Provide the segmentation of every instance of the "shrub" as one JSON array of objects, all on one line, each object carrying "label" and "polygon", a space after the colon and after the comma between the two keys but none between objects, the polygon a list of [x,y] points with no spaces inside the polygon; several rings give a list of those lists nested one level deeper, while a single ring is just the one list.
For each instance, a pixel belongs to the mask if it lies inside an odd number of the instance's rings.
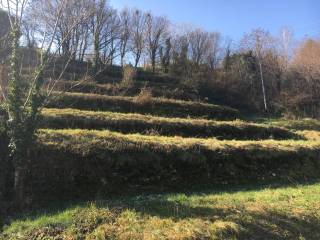
[{"label": "shrub", "polygon": [[137,95],[134,99],[135,102],[141,105],[146,105],[152,103],[152,98],[153,98],[152,94],[152,90],[146,86],[142,88],[139,94],[140,95]]},{"label": "shrub", "polygon": [[133,80],[136,74],[135,70],[131,65],[127,65],[123,67],[123,75],[122,80],[120,84],[120,87],[125,88],[129,88],[133,87],[134,83],[134,81]]}]

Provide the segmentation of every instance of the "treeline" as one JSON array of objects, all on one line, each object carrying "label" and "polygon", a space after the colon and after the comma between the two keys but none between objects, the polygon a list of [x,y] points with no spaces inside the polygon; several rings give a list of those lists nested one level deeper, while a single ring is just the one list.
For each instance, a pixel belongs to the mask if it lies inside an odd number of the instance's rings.
[{"label": "treeline", "polygon": [[[256,29],[245,35],[239,43],[235,43],[225,38],[218,32],[209,32],[199,28],[185,27],[174,27],[166,17],[157,16],[150,12],[144,12],[138,9],[130,9],[126,8],[120,11],[113,8],[107,0],[54,0],[33,0],[26,11],[21,34],[25,47],[32,49],[41,49],[43,45],[53,45],[54,53],[67,59],[75,61],[91,61],[95,72],[103,72],[106,66],[119,65],[123,66],[128,64],[134,67],[144,67],[154,72],[179,76],[182,84],[188,84],[196,89],[201,99],[206,99],[253,111],[273,113],[285,113],[291,116],[299,116],[320,117],[320,62],[319,58],[320,48],[320,40],[306,39],[299,44],[294,44],[293,32],[287,28],[282,29],[279,36],[274,36],[262,29]],[[1,48],[0,56],[6,53],[5,41],[7,33],[5,28],[0,31],[1,37],[0,44]],[[0,18],[1,22],[9,21],[5,14],[0,12]]]}]

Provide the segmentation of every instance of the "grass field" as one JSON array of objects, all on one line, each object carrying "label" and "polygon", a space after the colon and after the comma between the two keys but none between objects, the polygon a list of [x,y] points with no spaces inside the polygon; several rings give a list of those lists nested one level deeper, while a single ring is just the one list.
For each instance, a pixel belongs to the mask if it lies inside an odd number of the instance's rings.
[{"label": "grass field", "polygon": [[120,239],[126,240],[145,239],[202,239],[241,240],[256,239],[275,240],[279,239],[314,240],[320,239],[320,184],[302,186],[271,188],[260,188],[248,190],[244,188],[225,191],[211,191],[183,194],[145,195],[141,196],[120,198],[94,202],[44,209],[12,219],[11,223],[4,227],[0,240],[27,239]]}]

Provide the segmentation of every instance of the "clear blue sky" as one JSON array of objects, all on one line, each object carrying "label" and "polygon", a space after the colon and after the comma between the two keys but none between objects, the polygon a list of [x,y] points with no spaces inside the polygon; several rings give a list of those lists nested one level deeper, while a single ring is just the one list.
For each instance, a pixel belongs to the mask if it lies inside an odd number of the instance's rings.
[{"label": "clear blue sky", "polygon": [[269,31],[274,34],[278,33],[281,27],[286,26],[291,27],[294,31],[296,39],[300,39],[306,36],[313,37],[320,37],[320,0],[111,0],[111,5],[119,10],[125,6],[130,7],[135,7],[147,11],[151,10],[154,14],[167,16],[173,23],[186,23],[203,28],[209,31],[220,31],[224,36],[228,36],[236,40],[240,39],[244,32],[248,32],[254,28],[261,27]]}]

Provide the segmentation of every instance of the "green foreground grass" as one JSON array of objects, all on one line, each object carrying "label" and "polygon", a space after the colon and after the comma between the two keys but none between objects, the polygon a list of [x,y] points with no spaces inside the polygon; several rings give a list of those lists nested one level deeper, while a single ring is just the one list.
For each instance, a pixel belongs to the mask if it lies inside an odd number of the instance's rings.
[{"label": "green foreground grass", "polygon": [[128,113],[89,111],[74,109],[58,109],[50,108],[48,109],[43,109],[42,114],[43,118],[41,124],[42,128],[63,129],[77,128],[80,129],[95,129],[97,130],[106,129],[123,133],[134,133],[153,134],[169,136],[198,137],[215,137],[221,139],[242,139],[246,140],[273,139],[300,139],[299,135],[292,132],[284,128],[265,124],[258,124],[245,122],[240,120],[232,121],[217,121],[201,119],[170,118],[147,115]]},{"label": "green foreground grass", "polygon": [[9,222],[0,236],[0,240],[23,239],[84,239],[88,240],[99,239],[121,239],[125,240],[152,239],[219,239],[224,240],[229,239],[238,240],[257,239],[274,240],[279,239],[316,240],[320,239],[320,184],[302,186],[222,192],[212,192],[208,191],[203,193],[151,195],[113,199],[103,201],[74,205],[65,208],[41,210],[31,214],[14,218]]}]

